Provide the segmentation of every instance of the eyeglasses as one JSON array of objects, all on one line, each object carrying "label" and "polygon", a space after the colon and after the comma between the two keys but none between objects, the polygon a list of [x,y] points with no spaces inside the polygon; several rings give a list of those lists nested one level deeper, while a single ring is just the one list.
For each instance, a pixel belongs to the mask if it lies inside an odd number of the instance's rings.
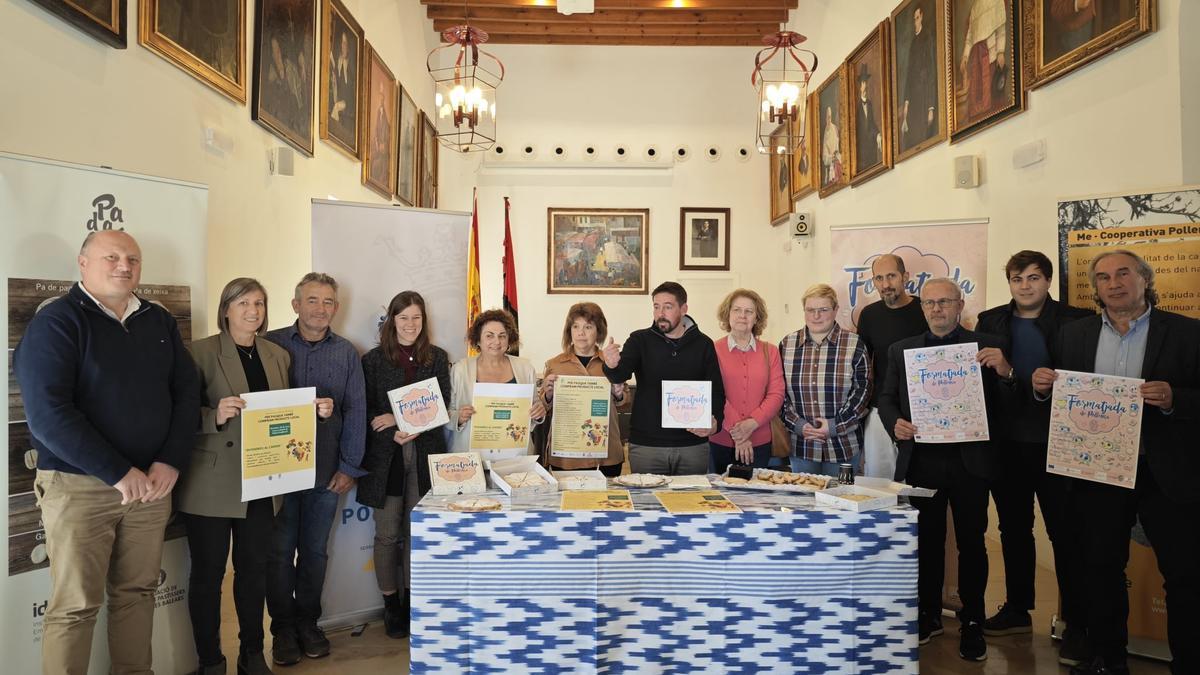
[{"label": "eyeglasses", "polygon": [[926,309],[930,309],[936,306],[942,309],[947,309],[952,307],[961,300],[958,299],[944,298],[936,300],[921,300],[921,306]]},{"label": "eyeglasses", "polygon": [[804,310],[806,315],[813,316],[822,316],[830,313],[834,311],[832,307],[820,307],[818,308],[807,308]]}]

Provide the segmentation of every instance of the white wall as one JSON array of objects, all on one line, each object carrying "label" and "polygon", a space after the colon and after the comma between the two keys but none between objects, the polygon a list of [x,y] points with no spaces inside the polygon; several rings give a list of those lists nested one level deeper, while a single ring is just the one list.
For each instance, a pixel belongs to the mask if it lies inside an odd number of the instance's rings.
[{"label": "white wall", "polygon": [[[215,308],[222,285],[236,276],[254,276],[261,280],[273,294],[272,328],[295,319],[286,302],[298,278],[310,268],[310,199],[315,197],[379,203],[385,200],[360,184],[360,165],[324,142],[316,139],[313,158],[296,157],[294,177],[269,176],[266,152],[284,143],[251,120],[248,105],[238,105],[137,43],[137,1],[129,1],[129,48],[117,51],[89,37],[26,0],[0,1],[0,53],[6,102],[0,109],[0,148],[9,151],[203,183],[210,187],[208,232],[208,298],[199,298],[210,310],[210,326],[197,326],[197,336],[215,330]],[[401,82],[419,94],[418,103],[431,111],[433,88],[423,62],[436,37],[420,3],[407,0],[344,0],[347,7],[364,28],[366,36]],[[202,139],[204,127],[215,127],[232,140],[232,148],[221,157],[205,149]],[[247,2],[247,71],[253,69],[253,1]],[[154,279],[155,260],[146,260],[146,279]]]}]

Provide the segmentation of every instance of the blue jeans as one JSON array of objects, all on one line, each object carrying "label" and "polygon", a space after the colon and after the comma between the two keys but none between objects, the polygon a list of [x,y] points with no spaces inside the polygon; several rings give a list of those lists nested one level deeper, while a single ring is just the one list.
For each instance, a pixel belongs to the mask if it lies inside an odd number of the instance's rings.
[{"label": "blue jeans", "polygon": [[321,598],[328,560],[327,545],[337,508],[339,495],[323,487],[319,487],[284,495],[281,510],[276,514],[267,566],[267,607],[271,617],[271,632],[276,635],[285,630],[294,630],[301,625],[315,625],[322,613]]},{"label": "blue jeans", "polygon": [[[792,472],[798,472],[832,476],[836,478],[840,469],[839,462],[833,461],[819,461],[803,459],[794,455],[790,457]],[[862,466],[862,451],[851,457],[847,463],[852,464],[855,468],[855,476],[861,475]]]}]

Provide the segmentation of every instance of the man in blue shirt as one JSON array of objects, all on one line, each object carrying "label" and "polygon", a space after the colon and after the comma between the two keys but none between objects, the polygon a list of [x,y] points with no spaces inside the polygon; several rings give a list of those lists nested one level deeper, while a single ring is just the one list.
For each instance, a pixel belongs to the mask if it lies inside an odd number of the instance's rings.
[{"label": "man in blue shirt", "polygon": [[[1005,571],[1006,601],[998,613],[984,621],[984,634],[995,636],[1031,632],[1036,555],[1033,533],[1035,493],[1052,546],[1061,604],[1061,615],[1069,624],[1060,647],[1059,662],[1076,666],[1087,655],[1082,620],[1083,589],[1076,574],[1079,552],[1073,529],[1064,522],[1068,478],[1045,472],[1050,409],[1033,401],[1028,393],[1005,400],[1002,418],[1016,423],[999,425],[993,432],[1000,448],[1001,477],[989,486],[997,507]],[[1017,381],[1027,386],[1034,370],[1050,364],[1050,349],[1062,325],[1095,314],[1091,311],[1062,304],[1049,297],[1053,272],[1050,259],[1039,251],[1024,250],[1012,255],[1005,267],[1013,300],[979,314],[977,331],[1007,339],[1011,347],[1009,353]]]},{"label": "man in blue shirt", "polygon": [[293,387],[316,387],[318,399],[333,400],[333,415],[318,425],[316,449],[316,480],[314,488],[285,495],[276,521],[268,564],[268,609],[272,619],[273,659],[277,665],[297,664],[302,654],[314,659],[329,655],[329,642],[316,624],[321,615],[321,598],[328,559],[327,544],[340,496],[352,488],[356,478],[366,474],[360,467],[365,448],[366,420],[364,379],[359,355],[352,344],[332,331],[330,325],[338,309],[337,282],[326,274],[308,273],[297,285],[292,305],[299,318],[293,325],[267,333],[267,338],[288,350],[292,357],[290,377]]},{"label": "man in blue shirt", "polygon": [[[1080,569],[1076,570],[1086,590],[1084,622],[1095,658],[1072,669],[1072,674],[1128,674],[1127,655],[1129,606],[1125,570],[1128,561],[1131,528],[1139,518],[1152,547],[1165,583],[1171,673],[1200,673],[1200,525],[1200,454],[1195,443],[1200,427],[1200,321],[1159,309],[1154,270],[1145,260],[1130,250],[1112,249],[1099,254],[1090,264],[1089,275],[1101,315],[1078,320],[1062,327],[1050,355],[1056,369],[1140,378],[1143,402],[1136,480],[1134,489],[1072,478],[1068,500],[1072,528],[1077,528],[1081,543]],[[1045,401],[1050,397],[1058,372],[1046,366],[1036,369],[1031,378],[1035,399]]]}]

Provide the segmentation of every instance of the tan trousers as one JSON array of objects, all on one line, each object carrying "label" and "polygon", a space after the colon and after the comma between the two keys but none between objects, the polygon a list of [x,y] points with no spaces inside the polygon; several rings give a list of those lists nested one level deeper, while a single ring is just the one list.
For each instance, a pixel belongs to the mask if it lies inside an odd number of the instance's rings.
[{"label": "tan trousers", "polygon": [[43,627],[43,673],[47,675],[87,675],[95,620],[107,592],[108,602],[108,640],[112,675],[152,673],[151,635],[157,583],[160,570],[164,531],[171,511],[170,497],[146,505],[139,502],[122,506],[120,492],[96,478],[78,474],[38,470],[34,488],[42,514],[50,563],[51,591]]}]

